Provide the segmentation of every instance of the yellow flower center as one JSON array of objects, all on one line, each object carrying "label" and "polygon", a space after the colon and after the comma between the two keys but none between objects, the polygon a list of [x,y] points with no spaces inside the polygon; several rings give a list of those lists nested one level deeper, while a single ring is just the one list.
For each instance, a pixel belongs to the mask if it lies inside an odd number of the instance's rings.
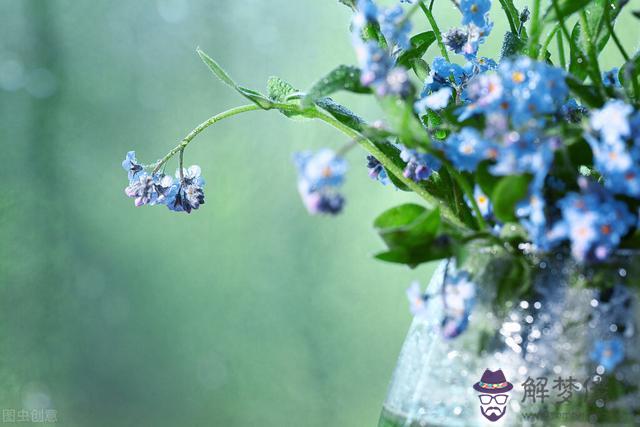
[{"label": "yellow flower center", "polygon": [[516,72],[513,72],[512,77],[513,82],[517,83],[521,83],[525,80],[525,76],[523,72],[518,71],[514,71]]}]

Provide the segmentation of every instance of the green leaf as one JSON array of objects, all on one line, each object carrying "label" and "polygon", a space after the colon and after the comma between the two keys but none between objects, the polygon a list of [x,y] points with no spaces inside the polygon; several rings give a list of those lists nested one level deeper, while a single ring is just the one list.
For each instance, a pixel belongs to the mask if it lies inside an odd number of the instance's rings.
[{"label": "green leaf", "polygon": [[501,60],[512,57],[520,55],[524,51],[526,44],[516,35],[511,32],[506,32],[504,38],[501,51]]},{"label": "green leaf", "polygon": [[624,5],[620,0],[593,0],[591,4],[586,8],[587,20],[589,26],[590,32],[593,36],[597,51],[600,52],[604,49],[610,37],[610,34],[605,20],[608,14],[609,19],[612,24],[614,23],[621,10]]},{"label": "green leaf", "polygon": [[393,249],[398,248],[403,248],[408,249],[420,246],[426,245],[434,239],[442,223],[439,208],[429,212],[425,207],[410,203],[395,207],[383,213],[375,220],[374,225],[378,230],[378,232],[389,248]]},{"label": "green leaf", "polygon": [[202,50],[198,47],[197,52],[202,60],[214,74],[217,77],[224,83],[234,89],[246,98],[250,100],[262,108],[266,110],[273,108],[273,102],[266,96],[258,92],[238,85],[220,65]]},{"label": "green leaf", "polygon": [[357,9],[356,8],[356,0],[338,0],[338,2],[343,4],[348,7],[349,7],[353,10]]},{"label": "green leaf", "polygon": [[602,106],[604,102],[600,93],[596,88],[590,85],[584,84],[576,78],[569,75],[566,80],[566,82],[571,91],[585,104],[590,107],[598,108]]},{"label": "green leaf", "polygon": [[496,186],[492,194],[491,198],[496,218],[504,222],[516,221],[515,210],[516,204],[525,198],[528,192],[528,187],[531,177],[526,175],[520,176],[508,176],[501,179]]},{"label": "green leaf", "polygon": [[430,141],[427,133],[413,112],[412,107],[412,103],[408,103],[398,97],[388,96],[379,99],[379,103],[386,115],[387,121],[390,127],[398,136],[402,144],[410,148],[418,146],[422,144],[429,145]]},{"label": "green leaf", "polygon": [[345,90],[356,93],[371,93],[371,89],[361,84],[360,78],[362,73],[359,68],[352,66],[340,65],[316,83],[312,87],[302,101],[303,105],[312,105],[318,99],[325,97],[341,90]]},{"label": "green leaf", "polygon": [[488,171],[491,165],[491,161],[482,161],[478,166],[476,173],[476,182],[484,194],[488,195],[492,195],[494,190],[500,179],[500,178],[493,175]]},{"label": "green leaf", "polygon": [[268,94],[269,98],[275,101],[280,102],[284,102],[290,94],[297,92],[297,91],[292,85],[278,77],[274,76],[269,77],[267,84]]},{"label": "green leaf", "polygon": [[435,42],[436,38],[434,31],[427,31],[414,36],[410,39],[411,47],[402,53],[397,60],[397,65],[403,66],[407,68],[412,67],[413,60],[421,59],[431,45]]},{"label": "green leaf", "polygon": [[222,82],[235,89],[237,88],[237,84],[220,65],[203,51],[199,48],[197,48],[197,52],[202,60],[209,68]]},{"label": "green leaf", "polygon": [[418,78],[423,81],[427,78],[430,72],[430,68],[427,62],[422,59],[414,59],[410,62],[410,66],[413,70]]},{"label": "green leaf", "polygon": [[253,102],[262,108],[266,110],[273,108],[273,102],[266,96],[254,90],[246,88],[241,86],[237,86],[236,90],[245,97]]},{"label": "green leaf", "polygon": [[325,110],[326,111],[342,123],[355,130],[362,131],[365,124],[365,121],[347,108],[328,97],[324,97],[315,101],[317,106]]},{"label": "green leaf", "polygon": [[634,10],[636,11],[632,11],[632,13],[636,18],[640,19],[640,10]]},{"label": "green leaf", "polygon": [[584,81],[588,74],[588,68],[590,63],[587,58],[585,51],[582,45],[582,28],[580,23],[576,23],[572,31],[570,46],[570,59],[569,70],[575,77],[581,81]]},{"label": "green leaf", "polygon": [[620,81],[628,96],[633,99],[638,95],[640,95],[635,93],[634,84],[635,81],[636,87],[640,85],[638,79],[640,72],[640,53],[638,53],[622,66],[619,72],[619,77]]},{"label": "green leaf", "polygon": [[553,4],[550,5],[545,14],[545,20],[548,22],[553,22],[558,21],[562,17],[564,21],[571,15],[576,12],[582,9],[593,0],[551,0],[557,3],[558,9],[560,13],[559,16],[556,12],[556,9]]}]

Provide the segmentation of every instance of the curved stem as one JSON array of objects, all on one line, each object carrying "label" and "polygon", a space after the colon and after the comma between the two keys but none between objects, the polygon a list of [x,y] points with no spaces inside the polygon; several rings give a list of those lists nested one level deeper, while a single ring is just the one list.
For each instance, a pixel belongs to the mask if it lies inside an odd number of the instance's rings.
[{"label": "curved stem", "polygon": [[435,20],[431,11],[423,2],[423,0],[419,0],[419,4],[421,9],[422,9],[428,20],[436,37],[437,42],[443,57],[449,62],[450,61],[446,47],[443,42],[441,32]]},{"label": "curved stem", "polygon": [[417,183],[403,175],[403,170],[399,167],[388,157],[369,139],[363,136],[358,132],[332,117],[316,110],[315,112],[311,113],[310,117],[316,118],[325,122],[359,143],[362,147],[372,155],[384,166],[386,170],[394,175],[408,187],[426,201],[432,208],[438,206],[442,214],[451,224],[461,227],[467,228],[462,222],[444,202],[440,201],[432,195],[425,189]]},{"label": "curved stem", "polygon": [[544,42],[541,50],[539,53],[539,59],[543,59],[547,52],[550,44],[553,39],[560,30],[560,24],[557,24],[552,30],[546,38]]},{"label": "curved stem", "polygon": [[618,37],[616,31],[615,33],[614,27],[611,21],[609,7],[608,3],[604,8],[605,16],[604,20],[613,39],[624,59],[627,63],[630,59],[630,58],[624,47]]},{"label": "curved stem", "polygon": [[519,31],[517,26],[516,21],[517,18],[513,16],[510,10],[509,6],[506,2],[506,0],[500,0],[501,5],[504,11],[509,22],[510,27],[512,34],[517,35],[519,35]]},{"label": "curved stem", "polygon": [[242,113],[261,109],[262,108],[255,104],[249,104],[233,108],[213,116],[199,125],[183,138],[180,143],[170,151],[164,157],[154,164],[153,174],[157,173],[164,164],[176,154],[183,151],[194,138],[208,127],[223,119],[237,115]]}]

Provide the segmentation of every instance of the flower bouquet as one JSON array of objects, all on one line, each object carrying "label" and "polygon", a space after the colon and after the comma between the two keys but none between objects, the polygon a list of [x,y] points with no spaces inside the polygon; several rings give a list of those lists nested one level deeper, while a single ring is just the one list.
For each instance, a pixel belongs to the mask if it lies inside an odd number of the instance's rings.
[{"label": "flower bouquet", "polygon": [[[249,102],[216,115],[199,125],[161,159],[144,166],[131,151],[122,164],[130,181],[124,192],[139,205],[164,205],[173,211],[191,213],[205,203],[203,178],[199,166],[183,167],[184,151],[202,131],[221,120],[250,111],[275,110],[287,118],[323,121],[348,137],[344,147],[294,153],[293,161],[298,173],[298,191],[309,214],[337,215],[344,210],[345,198],[340,190],[347,172],[346,154],[357,145],[365,150],[369,177],[390,189],[415,193],[419,202],[395,206],[378,216],[373,224],[386,246],[375,258],[412,267],[442,259],[439,269],[425,291],[415,282],[407,291],[414,319],[379,425],[475,425],[481,415],[469,399],[475,377],[491,365],[498,365],[512,378],[523,377],[514,390],[526,392],[526,381],[561,375],[581,377],[574,391],[584,398],[551,404],[542,397],[529,408],[515,396],[507,404],[519,416],[509,421],[519,425],[534,413],[532,424],[550,425],[569,413],[581,423],[640,423],[638,344],[634,329],[637,307],[636,252],[640,245],[639,222],[640,196],[640,54],[629,55],[613,27],[627,0],[534,0],[519,10],[511,0],[499,0],[501,10],[492,12],[509,22],[499,55],[481,56],[480,49],[492,32],[491,0],[450,0],[460,13],[460,26],[442,31],[432,0],[404,0],[388,9],[371,0],[339,0],[353,11],[350,32],[358,64],[338,66],[305,92],[277,77],[269,78],[266,94],[239,85],[215,60],[198,48],[198,53],[213,74]],[[384,113],[382,120],[370,123],[330,97],[341,90],[373,97]],[[625,60],[616,70],[601,70],[598,55],[610,43]],[[165,173],[167,164],[178,157],[175,177]],[[430,49],[439,52],[430,64],[423,59]],[[444,402],[442,394],[460,396]]]}]

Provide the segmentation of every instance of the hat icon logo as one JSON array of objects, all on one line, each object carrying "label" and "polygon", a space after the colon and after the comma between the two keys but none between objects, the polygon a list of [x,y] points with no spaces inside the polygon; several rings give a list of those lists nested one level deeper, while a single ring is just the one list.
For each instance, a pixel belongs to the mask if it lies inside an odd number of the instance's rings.
[{"label": "hat icon logo", "polygon": [[503,417],[506,412],[507,407],[506,405],[509,397],[508,392],[512,390],[513,384],[509,383],[501,369],[494,371],[486,369],[482,375],[481,380],[474,384],[473,387],[479,394],[478,395],[480,402],[480,409],[483,416],[493,423]]}]

